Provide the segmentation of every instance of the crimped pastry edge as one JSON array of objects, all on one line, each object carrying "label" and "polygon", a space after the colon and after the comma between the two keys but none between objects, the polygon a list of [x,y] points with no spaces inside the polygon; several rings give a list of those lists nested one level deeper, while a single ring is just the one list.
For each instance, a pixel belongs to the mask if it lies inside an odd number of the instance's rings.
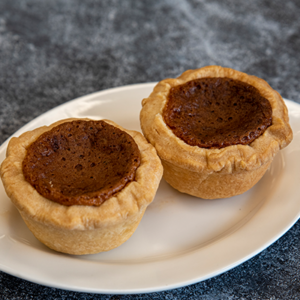
[{"label": "crimped pastry edge", "polygon": [[[62,123],[77,120],[79,118],[71,118],[58,121],[48,126],[44,126],[24,133],[18,138],[12,138],[9,143],[7,150],[6,158],[1,165],[0,170],[1,177],[7,194],[21,214],[34,221],[57,228],[76,230],[90,230],[114,226],[132,218],[136,218],[136,215],[143,214],[146,208],[152,201],[155,195],[162,176],[162,166],[154,148],[139,132],[125,129],[110,120],[102,120],[128,133],[133,137],[139,148],[141,155],[141,163],[136,172],[136,180],[128,184],[119,193],[107,200],[101,206],[64,206],[47,199],[40,195],[24,178],[22,170],[22,162],[26,154],[27,147],[39,137],[43,133]],[[79,120],[91,120],[85,118]]]},{"label": "crimped pastry edge", "polygon": [[[184,169],[188,169],[194,172],[200,172],[205,171],[209,173],[216,172],[221,172],[229,174],[243,170],[253,170],[271,161],[278,151],[284,148],[291,142],[293,135],[291,128],[288,122],[289,120],[287,108],[281,96],[269,86],[267,82],[257,77],[228,68],[224,68],[219,66],[208,66],[198,69],[185,71],[182,75],[175,79],[169,78],[161,81],[155,86],[153,91],[148,98],[143,99],[140,117],[142,131],[147,139],[156,149],[161,159],[179,166]],[[268,99],[272,107],[272,125],[259,137],[249,145],[236,145],[227,147],[220,149],[207,149],[189,145],[176,136],[166,124],[163,119],[162,113],[167,101],[167,97],[169,92],[172,87],[183,84],[191,80],[206,77],[226,77],[242,81],[256,87],[264,97]]]}]

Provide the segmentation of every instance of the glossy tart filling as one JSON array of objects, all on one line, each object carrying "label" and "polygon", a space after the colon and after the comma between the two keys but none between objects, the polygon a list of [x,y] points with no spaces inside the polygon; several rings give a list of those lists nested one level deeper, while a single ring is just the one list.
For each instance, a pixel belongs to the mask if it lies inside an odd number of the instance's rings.
[{"label": "glossy tart filling", "polygon": [[125,132],[103,121],[90,121],[78,120],[71,122],[63,123],[44,133],[33,143],[28,147],[26,156],[23,162],[23,173],[27,181],[43,196],[48,199],[66,206],[75,205],[83,205],[98,206],[115,194],[120,191],[129,183],[134,180],[136,171],[140,164],[140,153],[137,145],[132,137]]},{"label": "glossy tart filling", "polygon": [[171,129],[175,135],[191,146],[197,146],[203,148],[221,148],[239,144],[246,145],[252,142],[261,135],[272,123],[272,108],[268,100],[262,96],[256,88],[246,83],[225,77],[226,78],[202,78],[193,80],[181,85],[171,88],[167,98],[167,103],[163,112],[163,117],[166,123]]}]

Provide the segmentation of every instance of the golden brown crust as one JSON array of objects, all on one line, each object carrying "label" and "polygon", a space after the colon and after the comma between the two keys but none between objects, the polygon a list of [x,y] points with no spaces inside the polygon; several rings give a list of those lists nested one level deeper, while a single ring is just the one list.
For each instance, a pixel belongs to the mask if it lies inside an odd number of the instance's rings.
[{"label": "golden brown crust", "polygon": [[[64,206],[47,199],[40,195],[24,178],[22,170],[22,162],[26,154],[26,148],[43,133],[64,122],[71,121],[76,119],[65,119],[48,126],[44,126],[25,133],[18,137],[10,140],[7,150],[7,157],[2,164],[0,170],[2,180],[7,194],[20,212],[25,221],[38,239],[45,243],[49,247],[58,251],[74,254],[85,254],[106,251],[118,246],[130,237],[137,226],[146,208],[153,200],[162,175],[162,166],[154,148],[145,139],[140,133],[124,129],[108,119],[104,121],[125,131],[133,137],[139,148],[141,156],[141,163],[136,172],[135,181],[130,183],[118,193],[106,201],[100,206]],[[80,244],[76,236],[80,235]]]},{"label": "golden brown crust", "polygon": [[[143,106],[140,116],[141,126],[143,133],[150,143],[154,145],[162,161],[164,168],[164,178],[174,187],[183,192],[191,194],[199,197],[211,199],[216,198],[228,197],[242,193],[249,188],[249,184],[243,184],[238,188],[231,188],[231,182],[234,181],[234,176],[239,177],[241,173],[247,171],[252,172],[253,182],[255,183],[261,178],[262,174],[258,169],[269,165],[276,153],[290,143],[293,136],[292,131],[288,122],[288,113],[284,102],[280,95],[274,90],[262,79],[231,69],[218,66],[210,66],[199,69],[186,71],[182,75],[175,79],[165,79],[158,83],[149,97],[143,100],[142,104]],[[176,136],[172,131],[165,123],[162,114],[167,101],[167,97],[171,88],[175,86],[183,84],[191,80],[206,77],[226,77],[242,81],[251,85],[258,89],[262,96],[269,100],[272,107],[272,124],[262,135],[249,145],[236,145],[230,146],[220,149],[207,149],[189,145]],[[214,179],[213,181],[218,182],[224,191],[220,193],[207,186],[207,182],[216,177],[216,173],[225,174],[232,174],[225,180],[223,175],[223,181]],[[197,181],[197,185],[191,190],[190,185],[186,183],[195,179],[195,174],[199,177]],[[178,180],[174,179],[174,168],[177,168]],[[182,178],[183,173],[186,178]]]}]

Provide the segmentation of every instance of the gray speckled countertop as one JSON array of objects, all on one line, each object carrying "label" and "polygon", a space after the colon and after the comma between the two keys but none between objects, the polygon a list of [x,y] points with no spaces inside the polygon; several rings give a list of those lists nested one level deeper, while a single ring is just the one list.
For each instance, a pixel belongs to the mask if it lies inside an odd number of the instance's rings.
[{"label": "gray speckled countertop", "polygon": [[[233,0],[131,1],[53,0],[49,1],[27,0],[0,0],[0,143],[4,142],[13,133],[35,117],[64,102],[96,91],[129,84],[158,81],[164,78],[176,76],[185,70],[213,64],[234,68],[263,78],[284,97],[300,103],[300,17],[300,1],[267,0],[237,1]],[[140,295],[94,295],[46,287],[0,272],[0,299],[7,299],[212,299],[300,299],[300,222],[298,221],[283,237],[255,257],[235,268],[214,278],[186,287],[164,292]]]}]

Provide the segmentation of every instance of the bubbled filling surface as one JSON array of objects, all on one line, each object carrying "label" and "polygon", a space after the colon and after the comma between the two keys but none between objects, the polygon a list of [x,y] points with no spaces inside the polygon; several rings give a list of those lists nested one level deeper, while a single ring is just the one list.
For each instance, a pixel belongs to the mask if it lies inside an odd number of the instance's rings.
[{"label": "bubbled filling surface", "polygon": [[133,138],[125,132],[103,121],[89,121],[77,120],[72,122],[67,122],[59,125],[41,135],[35,142],[31,144],[27,150],[27,154],[23,162],[23,173],[26,179],[40,194],[46,198],[64,205],[89,205],[98,206],[115,194],[120,191],[129,183],[135,179],[135,174],[140,162],[140,152]]},{"label": "bubbled filling surface", "polygon": [[246,83],[228,78],[203,78],[190,81],[182,85],[176,86],[171,89],[168,96],[166,105],[163,112],[163,116],[166,123],[171,129],[175,135],[191,146],[198,146],[202,148],[220,148],[240,144],[244,145],[249,144],[261,135],[272,124],[272,109],[268,100],[262,96],[256,88]]}]

